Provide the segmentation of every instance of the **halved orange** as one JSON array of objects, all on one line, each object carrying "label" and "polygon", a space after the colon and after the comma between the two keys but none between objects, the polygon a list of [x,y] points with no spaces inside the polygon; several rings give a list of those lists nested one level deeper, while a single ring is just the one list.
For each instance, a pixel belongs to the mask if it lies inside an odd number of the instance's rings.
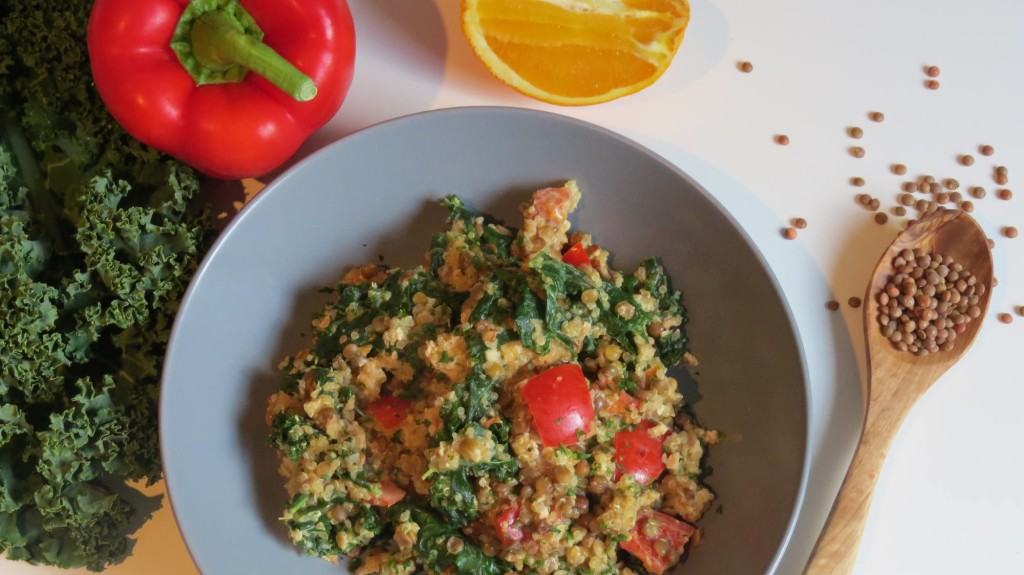
[{"label": "halved orange", "polygon": [[604,102],[637,92],[657,80],[668,67],[683,39],[690,15],[689,0],[463,0],[463,31],[476,53],[495,76],[516,90],[546,102],[563,105],[584,105]]}]

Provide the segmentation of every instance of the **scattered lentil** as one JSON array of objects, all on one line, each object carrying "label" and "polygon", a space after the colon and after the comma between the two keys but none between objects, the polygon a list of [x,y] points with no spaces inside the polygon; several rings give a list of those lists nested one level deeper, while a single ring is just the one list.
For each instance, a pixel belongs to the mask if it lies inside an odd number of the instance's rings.
[{"label": "scattered lentil", "polygon": [[852,156],[856,158],[863,158],[865,155],[865,151],[863,147],[858,146],[850,147],[849,151]]},{"label": "scattered lentil", "polygon": [[901,205],[909,207],[913,205],[915,201],[914,195],[908,193],[904,193],[899,196],[898,200]]},{"label": "scattered lentil", "polygon": [[997,190],[996,195],[1000,200],[1012,200],[1013,194],[1011,190],[1004,188]]},{"label": "scattered lentil", "polygon": [[856,199],[857,203],[865,207],[867,207],[870,205],[872,198],[867,194],[857,194]]},{"label": "scattered lentil", "polygon": [[782,234],[785,239],[790,240],[795,240],[798,235],[797,229],[790,227],[788,227],[783,230]]},{"label": "scattered lentil", "polygon": [[962,201],[963,197],[961,193],[957,191],[953,191],[955,192],[950,193],[949,198],[950,196],[950,201],[954,203],[959,203]]},{"label": "scattered lentil", "polygon": [[853,308],[858,308],[861,306],[862,302],[861,298],[854,296],[855,297],[850,297],[848,300],[848,305]]},{"label": "scattered lentil", "polygon": [[888,216],[884,212],[880,212],[875,214],[874,219],[877,224],[882,225],[886,224],[888,221]]},{"label": "scattered lentil", "polygon": [[861,187],[865,185],[865,180],[861,177],[854,177],[850,179],[851,186],[852,185],[856,187]]},{"label": "scattered lentil", "polygon": [[982,199],[986,197],[986,191],[981,186],[975,186],[970,188],[969,192],[971,196],[977,199]]},{"label": "scattered lentil", "polygon": [[987,144],[979,146],[979,152],[984,156],[992,156],[995,150],[994,150],[993,146]]},{"label": "scattered lentil", "polygon": [[883,335],[899,350],[921,355],[952,349],[957,336],[966,331],[968,323],[981,315],[981,300],[986,290],[971,273],[950,258],[920,250],[904,249],[892,259],[893,271],[886,284],[875,296],[879,305],[877,320]]},{"label": "scattered lentil", "polygon": [[932,79],[928,79],[930,80],[925,81],[925,87],[931,90],[935,90],[939,89],[940,85],[939,81]]},{"label": "scattered lentil", "polygon": [[1008,313],[1000,313],[997,317],[1000,322],[1006,324],[1011,324],[1013,321],[1013,317]]},{"label": "scattered lentil", "polygon": [[899,175],[903,175],[907,173],[907,168],[904,164],[896,163],[891,166],[891,170],[894,174]]},{"label": "scattered lentil", "polygon": [[915,203],[915,209],[919,212],[923,212],[928,211],[931,207],[932,202],[924,199],[918,199]]},{"label": "scattered lentil", "polygon": [[808,225],[806,219],[799,217],[793,219],[792,223],[795,228],[800,229],[806,229]]},{"label": "scattered lentil", "polygon": [[744,73],[751,73],[753,69],[752,63],[748,61],[739,61],[738,66],[739,70]]},{"label": "scattered lentil", "polygon": [[1007,226],[1003,228],[1003,235],[1008,238],[1013,239],[1018,237],[1018,229],[1014,226]]},{"label": "scattered lentil", "polygon": [[1015,310],[1017,315],[1020,316],[1024,317],[1024,305],[1018,305],[1020,306],[1016,306]]},{"label": "scattered lentil", "polygon": [[939,76],[941,72],[940,67],[932,65],[926,67],[925,70],[926,75],[931,78],[934,78]]},{"label": "scattered lentil", "polygon": [[966,166],[970,166],[974,164],[974,157],[969,154],[963,154],[959,156],[959,161],[962,165]]},{"label": "scattered lentil", "polygon": [[894,206],[891,211],[894,216],[901,217],[905,216],[907,212],[906,208],[902,206]]},{"label": "scattered lentil", "polygon": [[936,195],[936,201],[940,204],[946,204],[950,202],[951,198],[949,193],[945,192],[942,192]]},{"label": "scattered lentil", "polygon": [[941,193],[942,189],[942,185],[938,182],[933,182],[929,184],[929,191],[933,194],[937,194]]},{"label": "scattered lentil", "polygon": [[873,111],[868,114],[869,120],[876,122],[880,122],[884,121],[885,117],[883,112],[878,111]]},{"label": "scattered lentil", "polygon": [[790,140],[788,136],[784,134],[779,134],[774,137],[775,142],[779,145],[785,146],[789,144]]},{"label": "scattered lentil", "polygon": [[839,301],[831,300],[826,303],[826,308],[830,311],[837,311],[840,307]]},{"label": "scattered lentil", "polygon": [[855,139],[860,139],[863,135],[863,130],[859,127],[853,126],[848,128],[847,132],[849,136]]},{"label": "scattered lentil", "polygon": [[876,211],[880,209],[880,202],[881,201],[876,198],[871,198],[869,205],[868,203],[868,208],[873,211]]},{"label": "scattered lentil", "polygon": [[943,180],[943,185],[946,189],[950,190],[954,190],[958,189],[960,185],[959,181],[953,178],[947,178]]},{"label": "scattered lentil", "polygon": [[965,212],[970,213],[974,211],[974,206],[972,202],[968,201],[962,201],[959,205],[960,209]]},{"label": "scattered lentil", "polygon": [[1002,185],[1006,185],[1008,181],[1008,169],[1004,166],[997,166],[995,169],[995,173],[994,178],[997,184]]},{"label": "scattered lentil", "polygon": [[902,184],[902,189],[904,192],[911,193],[917,188],[915,182],[907,181]]}]

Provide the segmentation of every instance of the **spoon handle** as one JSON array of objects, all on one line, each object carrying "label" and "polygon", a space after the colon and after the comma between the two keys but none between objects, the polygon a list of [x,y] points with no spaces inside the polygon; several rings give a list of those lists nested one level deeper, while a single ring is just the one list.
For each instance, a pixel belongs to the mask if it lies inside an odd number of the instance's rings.
[{"label": "spoon handle", "polygon": [[864,429],[854,456],[833,506],[824,529],[819,538],[805,571],[805,575],[845,575],[851,573],[856,559],[859,544],[867,518],[874,489],[892,440],[911,405],[897,400],[890,396],[887,401],[871,401],[877,406],[874,410],[869,403]]}]

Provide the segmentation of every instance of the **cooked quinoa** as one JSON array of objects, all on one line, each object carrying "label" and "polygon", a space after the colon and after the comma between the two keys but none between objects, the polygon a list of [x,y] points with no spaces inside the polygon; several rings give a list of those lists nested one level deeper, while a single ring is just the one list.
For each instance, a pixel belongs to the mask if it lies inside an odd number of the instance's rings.
[{"label": "cooked quinoa", "polygon": [[697,364],[687,350],[686,309],[657,258],[646,259],[631,275],[610,268],[608,252],[582,233],[570,231],[569,216],[581,198],[575,181],[563,186],[538,190],[522,209],[523,223],[518,230],[467,208],[458,197],[447,197],[448,229],[433,237],[424,266],[406,270],[371,264],[350,270],[332,290],[337,296],[313,321],[313,345],[282,361],[283,388],[268,399],[267,420],[290,500],[281,517],[294,544],[305,553],[333,561],[347,555],[356,575],[434,573],[467,575],[661,573],[675,564],[701,533],[694,527],[715,497],[701,481],[704,450],[718,440],[717,432],[702,428],[682,410],[684,400],[668,370],[680,364]]}]

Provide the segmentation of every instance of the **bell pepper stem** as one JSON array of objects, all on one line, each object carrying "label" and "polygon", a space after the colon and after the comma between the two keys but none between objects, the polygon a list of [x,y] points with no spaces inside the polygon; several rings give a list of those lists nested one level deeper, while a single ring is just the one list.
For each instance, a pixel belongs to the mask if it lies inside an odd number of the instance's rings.
[{"label": "bell pepper stem", "polygon": [[202,64],[211,68],[239,65],[261,76],[298,101],[304,102],[311,100],[316,96],[317,88],[314,81],[264,43],[247,35],[222,13],[214,11],[203,14],[194,22],[191,33],[193,55]]}]

